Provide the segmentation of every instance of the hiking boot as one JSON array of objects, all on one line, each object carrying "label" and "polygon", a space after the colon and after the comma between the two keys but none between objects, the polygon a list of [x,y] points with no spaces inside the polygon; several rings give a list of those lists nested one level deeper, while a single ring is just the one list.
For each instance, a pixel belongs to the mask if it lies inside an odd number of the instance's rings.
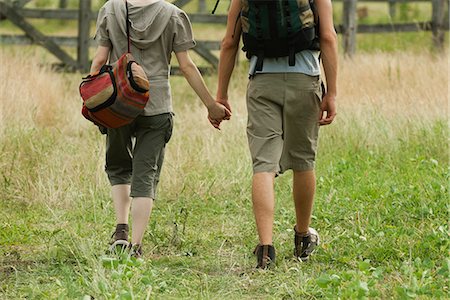
[{"label": "hiking boot", "polygon": [[275,263],[275,258],[276,256],[275,252],[275,248],[271,245],[262,245],[258,244],[255,249],[253,253],[256,255],[257,259],[257,264],[256,268],[265,269],[266,269],[271,265]]},{"label": "hiking boot", "polygon": [[294,241],[295,245],[294,252],[294,256],[298,259],[302,261],[307,261],[318,245],[320,240],[319,235],[315,229],[309,227],[308,233],[304,235],[298,233],[294,226],[295,237]]},{"label": "hiking boot", "polygon": [[117,223],[115,232],[112,234],[110,244],[110,252],[118,252],[116,251],[123,252],[129,245],[128,240],[128,236],[129,228],[128,224],[118,224]]},{"label": "hiking boot", "polygon": [[130,252],[130,256],[136,258],[141,258],[143,254],[142,250],[142,246],[139,244],[132,244],[130,243],[128,247],[128,248]]}]

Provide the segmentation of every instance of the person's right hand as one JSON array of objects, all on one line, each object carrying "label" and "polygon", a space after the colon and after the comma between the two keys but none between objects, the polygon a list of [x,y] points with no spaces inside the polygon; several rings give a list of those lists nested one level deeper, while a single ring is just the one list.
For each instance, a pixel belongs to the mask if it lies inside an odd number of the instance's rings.
[{"label": "person's right hand", "polygon": [[336,96],[331,94],[325,94],[322,101],[320,109],[319,122],[319,126],[328,125],[332,123],[337,113],[336,112],[336,106],[335,102]]},{"label": "person's right hand", "polygon": [[[216,101],[217,102],[225,106],[230,112],[231,114],[232,110],[231,107],[228,101],[228,98],[217,98]],[[227,120],[229,120],[228,118]]]},{"label": "person's right hand", "polygon": [[228,101],[228,98],[222,98],[218,97],[216,100],[216,102],[226,107],[226,109],[228,109],[229,114],[224,117],[223,119],[217,119],[215,120],[208,117],[209,120],[212,125],[216,128],[220,130],[220,125],[223,120],[230,120],[231,116],[231,107]]}]

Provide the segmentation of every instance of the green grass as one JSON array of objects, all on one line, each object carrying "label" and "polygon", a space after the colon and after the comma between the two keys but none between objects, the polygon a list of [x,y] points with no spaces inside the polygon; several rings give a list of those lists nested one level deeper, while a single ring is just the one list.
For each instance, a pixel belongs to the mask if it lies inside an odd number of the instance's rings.
[{"label": "green grass", "polygon": [[[450,274],[448,212],[449,179],[450,175],[446,94],[441,86],[448,71],[437,70],[434,56],[425,57],[430,45],[430,33],[358,35],[358,50],[366,55],[341,64],[339,115],[334,125],[321,129],[317,168],[317,192],[312,224],[320,233],[323,243],[309,264],[292,260],[294,212],[291,197],[291,174],[287,173],[276,180],[275,244],[278,260],[276,268],[264,272],[254,270],[255,262],[252,252],[258,240],[251,207],[251,167],[245,137],[246,116],[245,112],[246,62],[236,70],[231,87],[233,117],[218,133],[209,127],[204,110],[182,77],[171,78],[176,116],[173,138],[169,144],[155,208],[144,241],[145,261],[138,261],[104,256],[105,250],[114,226],[113,211],[108,183],[104,171],[104,137],[79,116],[79,101],[76,92],[81,74],[52,75],[31,64],[50,61],[48,54],[33,47],[20,47],[28,65],[21,66],[14,57],[15,47],[1,47],[0,60],[7,71],[10,58],[20,80],[0,76],[0,249],[0,299],[113,299],[269,299],[367,298],[390,299],[448,299]],[[195,24],[197,39],[215,39],[223,27]],[[370,4],[369,9],[376,9],[364,22],[373,23],[384,21],[388,8]],[[408,15],[422,21],[429,14],[412,6]],[[40,24],[52,34],[61,34],[53,24]],[[217,77],[205,77],[208,86],[215,88]],[[54,84],[45,91],[45,77]],[[436,107],[442,107],[442,114],[432,113]],[[397,101],[401,104],[391,109],[390,103]],[[48,101],[45,112],[38,107]],[[2,23],[2,32],[12,29]],[[222,1],[220,10],[227,6],[227,1]],[[411,104],[419,100],[421,104],[416,108]],[[382,51],[390,54],[370,54]],[[213,2],[208,0],[208,11]]]},{"label": "green grass", "polygon": [[[448,219],[448,128],[445,117],[420,120],[385,117],[370,109],[366,113],[371,122],[367,124],[347,109],[332,126],[322,129],[317,168],[318,186],[312,226],[319,230],[323,243],[309,264],[292,260],[294,212],[291,197],[291,174],[286,174],[276,180],[275,244],[278,256],[277,266],[270,271],[256,271],[252,252],[257,242],[250,197],[251,169],[245,137],[245,107],[242,94],[245,89],[245,65],[237,70],[232,82],[234,118],[217,133],[207,124],[203,109],[182,78],[172,78],[176,114],[174,136],[169,145],[157,202],[144,240],[145,261],[138,261],[104,256],[113,226],[113,209],[103,165],[104,139],[93,126],[79,120],[78,106],[70,102],[66,109],[76,116],[51,126],[42,126],[31,120],[10,120],[0,134],[0,263],[0,299],[87,299],[91,296],[97,299],[195,299],[242,299],[359,298],[436,299],[448,297],[449,260]],[[79,76],[67,75],[62,81],[75,90]],[[206,79],[209,86],[214,86],[215,76]]]},{"label": "green grass", "polygon": [[[97,185],[88,168],[83,169],[86,178],[65,178],[77,181],[71,186],[50,186],[56,181],[40,182],[50,175],[44,171],[51,163],[33,161],[46,152],[51,158],[53,148],[59,148],[57,140],[64,138],[58,133],[21,132],[21,147],[3,158],[1,162],[14,161],[13,153],[30,157],[19,163],[31,171],[43,164],[40,171],[21,179],[4,171],[1,203],[1,248],[0,290],[6,298],[80,298],[85,294],[100,298],[128,299],[131,294],[140,300],[150,291],[154,298],[280,298],[295,299],[299,297],[396,297],[423,296],[433,298],[445,297],[448,291],[449,261],[445,254],[448,250],[447,196],[448,164],[445,141],[448,131],[444,122],[436,122],[428,129],[419,128],[393,141],[385,141],[380,147],[354,143],[363,136],[351,136],[336,129],[324,132],[318,167],[318,193],[312,225],[319,229],[324,242],[311,263],[301,264],[291,260],[294,217],[290,197],[290,176],[286,175],[277,180],[277,206],[275,232],[279,261],[276,268],[267,272],[254,272],[254,259],[251,255],[256,239],[250,203],[250,164],[236,171],[237,159],[225,150],[226,162],[219,166],[197,163],[196,168],[185,174],[183,185],[174,190],[166,190],[168,178],[163,178],[159,197],[145,240],[146,251],[151,253],[144,262],[122,260],[112,267],[102,257],[112,227],[113,214],[105,179]],[[43,202],[35,202],[27,191],[40,184],[44,185],[38,197],[44,196]],[[46,201],[53,189],[63,189],[67,198]],[[90,138],[98,141],[100,137],[91,134]],[[245,145],[237,145],[242,152]]]}]

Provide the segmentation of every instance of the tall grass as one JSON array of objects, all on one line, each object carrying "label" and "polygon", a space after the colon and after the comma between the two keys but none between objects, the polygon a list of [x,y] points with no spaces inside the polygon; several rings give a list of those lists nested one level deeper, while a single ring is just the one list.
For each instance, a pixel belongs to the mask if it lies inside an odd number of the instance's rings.
[{"label": "tall grass", "polygon": [[[289,173],[277,179],[277,201],[274,243],[279,254],[276,269],[266,272],[253,272],[254,260],[251,253],[257,241],[250,200],[251,167],[245,137],[246,118],[245,103],[246,63],[241,63],[235,71],[230,89],[230,99],[233,111],[232,121],[223,123],[221,132],[214,130],[206,120],[206,111],[182,77],[171,78],[176,117],[173,137],[169,144],[155,208],[145,239],[145,262],[102,258],[113,225],[113,210],[110,200],[108,183],[104,174],[104,138],[80,113],[81,103],[77,91],[81,75],[56,73],[41,64],[39,52],[22,54],[3,49],[0,53],[0,208],[0,298],[79,298],[89,295],[99,298],[135,299],[156,298],[223,298],[242,299],[275,298],[406,298],[410,297],[441,298],[448,293],[448,90],[448,63],[446,55],[399,53],[378,53],[358,55],[352,60],[340,60],[338,114],[334,124],[321,129],[317,168],[318,186],[313,223],[323,238],[323,244],[310,264],[300,264],[292,261],[292,226],[295,222],[290,193],[291,186]],[[216,85],[216,75],[205,79],[214,92]]]}]

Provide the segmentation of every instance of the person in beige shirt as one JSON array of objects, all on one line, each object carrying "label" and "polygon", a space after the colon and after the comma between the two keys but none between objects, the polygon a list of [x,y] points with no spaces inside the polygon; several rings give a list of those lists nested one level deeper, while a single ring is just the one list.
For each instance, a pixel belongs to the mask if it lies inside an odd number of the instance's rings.
[{"label": "person in beige shirt", "polygon": [[[126,5],[128,5],[128,19],[130,23],[131,52],[137,62],[143,67],[150,82],[150,100],[147,104],[143,113],[131,124],[115,129],[107,129],[106,144],[106,172],[111,185],[117,225],[111,241],[111,250],[128,248],[133,256],[138,257],[142,256],[142,244],[143,236],[149,220],[164,158],[165,146],[172,134],[173,118],[172,100],[169,80],[172,52],[176,56],[182,73],[208,110],[208,118],[214,127],[219,128],[220,120],[227,119],[231,116],[230,111],[212,97],[205,84],[196,66],[189,55],[188,50],[196,47],[190,22],[185,12],[164,0],[110,0],[99,10],[95,40],[99,43],[91,68],[91,74],[96,72],[106,63],[116,61],[127,49],[126,18]],[[128,220],[130,208],[133,222],[131,244],[128,240]]]}]

